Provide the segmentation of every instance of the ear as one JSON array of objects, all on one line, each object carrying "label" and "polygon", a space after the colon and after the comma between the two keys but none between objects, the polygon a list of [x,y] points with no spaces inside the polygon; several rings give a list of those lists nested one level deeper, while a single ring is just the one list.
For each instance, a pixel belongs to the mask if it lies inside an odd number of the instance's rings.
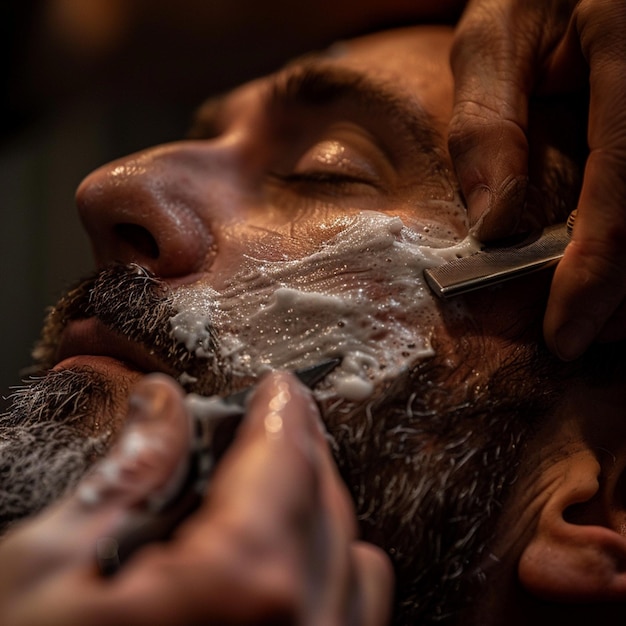
[{"label": "ear", "polygon": [[543,599],[560,602],[586,602],[626,600],[626,537],[622,536],[626,527],[626,514],[624,507],[624,462],[614,458],[611,459],[612,472],[606,476],[597,459],[589,448],[571,455],[557,484],[551,486],[551,492],[541,512],[535,534],[523,552],[519,565],[519,578],[522,585],[531,593]]}]

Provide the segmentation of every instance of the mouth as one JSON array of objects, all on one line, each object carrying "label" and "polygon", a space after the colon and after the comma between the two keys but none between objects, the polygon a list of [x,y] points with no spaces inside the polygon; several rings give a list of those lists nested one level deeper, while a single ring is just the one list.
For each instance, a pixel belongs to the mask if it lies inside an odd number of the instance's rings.
[{"label": "mouth", "polygon": [[156,356],[154,352],[142,344],[132,341],[121,334],[112,330],[96,318],[89,318],[70,322],[64,330],[57,350],[54,369],[63,369],[83,365],[94,367],[113,364],[136,373],[146,374],[152,372],[161,372],[175,377],[176,372]]}]

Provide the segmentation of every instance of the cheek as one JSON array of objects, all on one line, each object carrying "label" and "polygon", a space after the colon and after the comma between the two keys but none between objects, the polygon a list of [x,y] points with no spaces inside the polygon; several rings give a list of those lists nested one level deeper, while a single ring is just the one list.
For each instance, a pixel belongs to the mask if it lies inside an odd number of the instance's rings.
[{"label": "cheek", "polygon": [[[227,280],[240,268],[245,259],[270,262],[299,260],[326,247],[351,225],[358,216],[368,212],[366,207],[338,207],[332,204],[311,200],[308,205],[292,208],[251,210],[244,220],[225,224],[217,238],[218,242],[212,269],[215,279],[214,286],[219,287],[222,279]],[[454,245],[466,237],[468,230],[467,214],[460,198],[448,183],[443,183],[424,190],[423,197],[416,197],[413,192],[410,201],[400,197],[387,202],[388,207],[380,211],[390,217],[397,217],[424,240],[426,245],[438,248]]]},{"label": "cheek", "polygon": [[320,249],[344,230],[359,210],[339,211],[334,207],[317,206],[305,209],[298,209],[288,214],[283,211],[267,211],[262,214],[252,215],[247,221],[229,225],[221,235],[218,246],[216,262],[226,271],[239,268],[243,258],[250,258],[259,261],[286,261],[300,259]]},{"label": "cheek", "polygon": [[[283,258],[258,260],[249,255],[229,271],[231,279],[218,287],[213,279],[210,286],[199,283],[176,294],[176,309],[192,312],[216,330],[224,357],[233,372],[246,376],[259,375],[267,368],[300,368],[331,358],[342,357],[342,365],[329,377],[337,392],[353,399],[355,387],[364,390],[399,375],[411,362],[432,356],[430,337],[440,320],[436,305],[422,278],[423,267],[439,262],[442,251],[421,245],[419,237],[405,228],[399,218],[373,212],[365,212],[348,218],[330,223],[327,234],[339,228],[339,234],[319,244],[319,232],[314,242],[308,237],[305,223],[301,251],[297,258]],[[242,244],[249,250],[253,247],[249,241]]]},{"label": "cheek", "polygon": [[439,186],[430,190],[427,198],[418,198],[395,209],[386,213],[400,218],[417,236],[423,238],[425,244],[436,248],[455,245],[467,237],[469,230],[469,224],[466,211],[462,201],[457,194]]}]

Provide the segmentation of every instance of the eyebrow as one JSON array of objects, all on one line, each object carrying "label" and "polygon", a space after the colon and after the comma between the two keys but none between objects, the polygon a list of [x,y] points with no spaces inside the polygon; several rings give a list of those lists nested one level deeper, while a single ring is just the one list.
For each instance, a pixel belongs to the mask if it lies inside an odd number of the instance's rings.
[{"label": "eyebrow", "polygon": [[[424,108],[418,98],[405,92],[398,93],[398,86],[388,81],[376,80],[361,72],[331,64],[320,54],[313,53],[289,64],[281,71],[269,77],[269,111],[299,107],[329,106],[339,102],[348,102],[365,113],[382,119],[407,137],[419,150],[437,161],[441,160],[442,139],[436,130],[434,118]],[[208,98],[196,111],[187,137],[193,139],[215,136],[220,133],[220,120],[226,108],[229,93]]]},{"label": "eyebrow", "polygon": [[219,122],[225,107],[228,93],[223,93],[208,98],[198,106],[193,113],[190,126],[185,134],[186,139],[205,139],[217,136],[221,131]]},{"label": "eyebrow", "polygon": [[397,84],[373,78],[361,72],[347,68],[335,66],[323,61],[321,56],[295,63],[273,77],[270,87],[270,106],[279,107],[290,107],[303,106],[307,107],[326,106],[341,102],[349,103],[368,115],[384,119],[386,123],[399,127],[422,152],[438,152],[441,148],[442,140],[436,129],[435,120],[423,107],[422,103],[414,96],[398,89]]}]

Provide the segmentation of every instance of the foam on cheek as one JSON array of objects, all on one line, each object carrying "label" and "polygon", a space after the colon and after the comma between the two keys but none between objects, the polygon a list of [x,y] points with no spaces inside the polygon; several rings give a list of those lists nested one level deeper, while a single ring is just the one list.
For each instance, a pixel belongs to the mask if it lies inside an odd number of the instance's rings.
[{"label": "foam on cheek", "polygon": [[469,253],[476,247],[469,239],[450,247],[450,239],[438,239],[442,226],[424,226],[421,232],[405,227],[400,218],[374,212],[363,212],[354,218],[344,230],[312,254],[295,260],[271,261],[247,258],[226,289],[219,292],[200,284],[178,291],[175,304],[180,312],[172,320],[172,334],[189,348],[203,345],[202,332],[208,322],[217,330],[222,356],[230,362],[235,374],[258,376],[268,369],[304,367],[332,357],[342,357],[342,364],[328,377],[329,387],[325,393],[357,401],[366,397],[380,380],[395,377],[415,360],[432,356],[431,333],[440,321],[435,301],[423,279],[423,269]]}]

